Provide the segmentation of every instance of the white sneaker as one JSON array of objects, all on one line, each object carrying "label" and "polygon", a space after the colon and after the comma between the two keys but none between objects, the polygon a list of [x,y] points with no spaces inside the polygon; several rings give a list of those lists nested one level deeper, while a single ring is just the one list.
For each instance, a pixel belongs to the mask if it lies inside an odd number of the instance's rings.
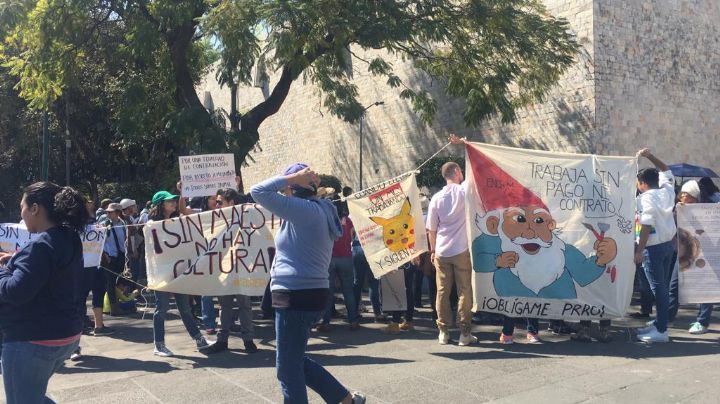
[{"label": "white sneaker", "polygon": [[160,356],[163,357],[172,357],[174,354],[166,347],[164,343],[160,343],[162,344],[156,344],[154,351],[154,355]]},{"label": "white sneaker", "polygon": [[640,341],[645,342],[669,342],[668,332],[661,333],[654,328],[647,333],[638,335],[637,337]]},{"label": "white sneaker", "polygon": [[698,322],[694,322],[696,323],[693,323],[688,331],[689,333],[694,335],[698,335],[706,333],[708,328],[704,326]]},{"label": "white sneaker", "polygon": [[449,333],[441,330],[439,333],[438,340],[439,344],[444,345],[448,344],[449,342]]},{"label": "white sneaker", "polygon": [[471,344],[476,343],[478,342],[478,338],[473,335],[470,333],[466,334],[461,334],[458,344],[460,346],[467,346]]},{"label": "white sneaker", "polygon": [[636,329],[636,335],[645,334],[653,330],[655,330],[654,320],[650,320],[652,321],[647,322],[645,327],[640,328]]}]

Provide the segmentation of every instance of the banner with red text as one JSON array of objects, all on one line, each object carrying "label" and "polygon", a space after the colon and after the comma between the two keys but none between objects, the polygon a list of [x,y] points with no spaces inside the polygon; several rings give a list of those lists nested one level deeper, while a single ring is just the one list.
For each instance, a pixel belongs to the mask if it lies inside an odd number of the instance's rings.
[{"label": "banner with red text", "polygon": [[215,296],[239,294],[250,296],[262,296],[270,276],[271,262],[274,255],[274,233],[281,220],[258,204],[245,204],[156,222],[148,222],[143,231],[146,244],[146,262],[149,288],[160,291],[207,296]]},{"label": "banner with red text", "polygon": [[[84,268],[95,267],[100,265],[101,258],[107,230],[102,227],[94,225],[88,225],[84,233],[80,234],[81,239],[83,246],[83,252]],[[36,237],[36,233],[29,233],[24,224],[16,224],[4,223],[0,225],[0,251],[18,251],[26,245],[31,240]]]},{"label": "banner with red text", "polygon": [[414,173],[407,173],[400,176],[354,194],[347,198],[347,202],[357,235],[374,276],[378,278],[396,269],[428,249],[425,227],[418,189]]},{"label": "banner with red text", "polygon": [[475,311],[489,311],[513,317],[579,320],[623,317],[630,301],[635,270],[633,262],[636,158],[583,155],[503,147],[477,143],[467,143],[466,148],[468,237],[471,245]]}]

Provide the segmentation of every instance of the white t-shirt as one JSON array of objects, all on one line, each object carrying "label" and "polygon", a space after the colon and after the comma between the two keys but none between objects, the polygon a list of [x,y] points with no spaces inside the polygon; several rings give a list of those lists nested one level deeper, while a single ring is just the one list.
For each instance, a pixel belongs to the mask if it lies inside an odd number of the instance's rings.
[{"label": "white t-shirt", "polygon": [[460,254],[468,250],[468,244],[466,230],[465,203],[465,185],[451,184],[444,187],[432,197],[428,209],[426,221],[426,229],[437,232],[436,241],[435,254],[440,257],[452,257]]},{"label": "white t-shirt", "polygon": [[676,233],[676,227],[673,216],[673,210],[675,203],[674,180],[673,174],[669,170],[664,172],[659,172],[659,188],[649,190],[640,194],[637,198],[637,204],[639,223],[642,225],[647,225],[651,226],[651,231],[646,246],[651,246],[667,242],[672,240]]}]

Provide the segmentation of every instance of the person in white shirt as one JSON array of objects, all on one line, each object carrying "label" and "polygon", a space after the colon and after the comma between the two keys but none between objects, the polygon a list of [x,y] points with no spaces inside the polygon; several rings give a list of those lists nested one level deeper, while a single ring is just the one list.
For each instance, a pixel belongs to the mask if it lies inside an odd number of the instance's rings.
[{"label": "person in white shirt", "polygon": [[[462,184],[464,177],[460,166],[452,161],[441,166],[442,174],[446,181],[446,186],[432,197],[429,205],[426,222],[430,242],[431,258],[436,269],[437,293],[436,299],[437,321],[439,332],[438,342],[443,345],[449,342],[449,328],[452,324],[453,319],[451,311],[450,296],[453,284],[456,286],[459,299],[457,320],[461,333],[459,345],[464,346],[478,341],[471,333],[472,307],[473,299],[471,281],[472,270],[466,231],[465,202],[466,189]],[[449,140],[455,144],[464,142],[453,135]]]},{"label": "person in white shirt", "polygon": [[644,157],[654,164],[655,168],[648,168],[639,171],[637,175],[637,188],[640,193],[637,199],[637,204],[639,224],[638,245],[635,255],[635,263],[641,263],[645,272],[656,301],[657,317],[645,327],[637,330],[637,338],[642,341],[649,342],[669,342],[667,327],[669,308],[669,288],[668,281],[673,265],[672,258],[674,250],[672,240],[676,233],[676,227],[673,216],[673,210],[675,203],[674,178],[667,165],[652,154],[649,149],[644,148],[638,152],[638,156]]}]

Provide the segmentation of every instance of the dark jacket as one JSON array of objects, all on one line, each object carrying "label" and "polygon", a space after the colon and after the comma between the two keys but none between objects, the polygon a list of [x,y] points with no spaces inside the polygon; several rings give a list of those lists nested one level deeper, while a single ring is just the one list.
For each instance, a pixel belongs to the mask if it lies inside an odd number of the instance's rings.
[{"label": "dark jacket", "polygon": [[58,226],[39,234],[11,259],[6,270],[0,270],[0,322],[5,342],[46,340],[66,338],[80,333],[82,324],[78,306],[79,286],[83,268],[83,256],[81,239],[77,233],[65,227]]}]

